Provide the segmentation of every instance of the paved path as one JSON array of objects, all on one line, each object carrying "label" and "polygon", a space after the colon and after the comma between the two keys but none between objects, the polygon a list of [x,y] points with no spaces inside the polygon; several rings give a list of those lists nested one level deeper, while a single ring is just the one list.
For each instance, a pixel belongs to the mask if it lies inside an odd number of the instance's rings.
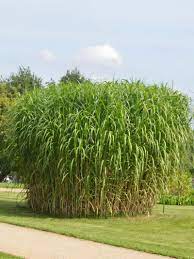
[{"label": "paved path", "polygon": [[93,242],[65,236],[47,232],[37,230],[28,228],[20,227],[8,224],[0,223],[0,251],[24,257],[30,259],[130,259],[149,259],[157,259],[168,258],[160,256],[131,250]]}]

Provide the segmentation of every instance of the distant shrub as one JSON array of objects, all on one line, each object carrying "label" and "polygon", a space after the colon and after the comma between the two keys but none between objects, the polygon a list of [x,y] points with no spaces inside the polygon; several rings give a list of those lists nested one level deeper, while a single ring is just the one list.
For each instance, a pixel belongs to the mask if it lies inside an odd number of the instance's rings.
[{"label": "distant shrub", "polygon": [[159,202],[163,204],[172,205],[194,205],[194,192],[192,188],[192,179],[191,174],[187,172],[183,173],[179,172],[177,172],[173,174],[169,179],[168,189],[165,194],[161,195],[160,200]]},{"label": "distant shrub", "polygon": [[170,205],[194,205],[194,193],[191,193],[191,194],[187,196],[183,196],[169,195],[163,195],[161,198],[159,203],[161,204]]},{"label": "distant shrub", "polygon": [[191,193],[192,189],[192,177],[190,172],[176,172],[170,177],[169,182],[168,191],[171,195],[180,196],[187,196]]}]

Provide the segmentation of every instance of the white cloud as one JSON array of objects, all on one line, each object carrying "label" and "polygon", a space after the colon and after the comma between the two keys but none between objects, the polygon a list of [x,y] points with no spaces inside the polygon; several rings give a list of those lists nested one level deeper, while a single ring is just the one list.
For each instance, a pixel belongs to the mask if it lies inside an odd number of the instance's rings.
[{"label": "white cloud", "polygon": [[102,45],[90,46],[88,47],[80,50],[80,51],[74,60],[77,65],[84,65],[88,66],[93,65],[102,65],[107,67],[117,66],[122,64],[122,59],[119,53],[111,46],[107,44]]},{"label": "white cloud", "polygon": [[48,63],[51,63],[56,60],[56,58],[55,54],[47,49],[42,49],[44,50],[41,50],[39,54],[40,54],[40,58],[44,61]]}]

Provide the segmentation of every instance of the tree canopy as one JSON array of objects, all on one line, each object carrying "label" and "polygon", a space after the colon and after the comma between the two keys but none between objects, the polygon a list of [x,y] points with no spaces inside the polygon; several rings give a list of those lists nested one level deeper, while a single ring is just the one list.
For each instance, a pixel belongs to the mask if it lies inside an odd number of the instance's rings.
[{"label": "tree canopy", "polygon": [[42,79],[37,76],[33,73],[31,71],[29,67],[25,68],[26,67],[19,67],[18,72],[16,73],[12,73],[9,77],[5,79],[1,76],[0,83],[0,181],[2,181],[7,174],[9,174],[12,169],[11,161],[10,160],[6,150],[7,142],[6,136],[7,128],[7,124],[8,118],[7,113],[11,105],[13,104],[16,97],[21,95],[36,88],[40,88],[42,85]]},{"label": "tree canopy", "polygon": [[9,77],[5,79],[1,78],[0,82],[4,84],[5,87],[8,94],[14,95],[18,93],[19,94],[23,94],[28,91],[32,90],[36,88],[40,88],[42,85],[42,79],[34,74],[30,69],[31,68],[27,67],[20,66],[17,72],[15,73],[11,73]]},{"label": "tree canopy", "polygon": [[75,69],[71,70],[67,70],[66,74],[63,76],[62,77],[60,80],[61,83],[66,83],[70,82],[75,83],[82,83],[86,81],[87,81],[89,80],[85,78],[76,67]]}]

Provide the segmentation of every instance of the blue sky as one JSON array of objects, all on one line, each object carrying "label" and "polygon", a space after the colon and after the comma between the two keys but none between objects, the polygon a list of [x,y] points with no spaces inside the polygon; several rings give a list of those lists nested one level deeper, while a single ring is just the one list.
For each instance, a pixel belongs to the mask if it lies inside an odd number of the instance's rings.
[{"label": "blue sky", "polygon": [[131,78],[142,79],[148,82],[168,82],[178,89],[188,94],[194,98],[194,0],[188,0],[132,0],[84,0],[80,1],[50,0],[0,0],[0,73],[4,76],[16,71],[19,65],[30,66],[32,70],[48,81],[51,77],[56,80],[65,73],[68,68],[78,67],[86,76],[94,78]]}]

